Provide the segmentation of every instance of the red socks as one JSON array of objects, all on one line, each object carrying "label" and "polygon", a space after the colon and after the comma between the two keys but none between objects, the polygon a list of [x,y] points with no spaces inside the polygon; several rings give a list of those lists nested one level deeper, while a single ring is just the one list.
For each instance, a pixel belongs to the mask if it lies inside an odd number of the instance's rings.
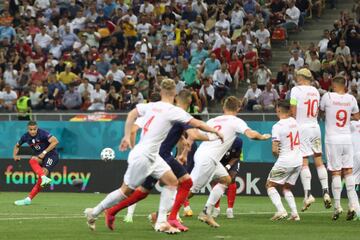
[{"label": "red socks", "polygon": [[215,203],[215,208],[219,208],[220,206],[220,200],[221,200],[220,198],[216,204]]},{"label": "red socks", "polygon": [[184,203],[183,206],[186,207],[190,206],[190,202],[189,202],[188,198],[187,198]]},{"label": "red socks", "polygon": [[228,208],[233,208],[236,196],[236,192],[237,188],[236,182],[232,183],[228,186],[227,194]]},{"label": "red socks", "polygon": [[129,197],[123,200],[116,205],[112,207],[107,211],[110,215],[114,216],[120,211],[125,208],[126,208],[139,201],[147,197],[149,193],[145,193],[137,189],[129,196]]},{"label": "red socks", "polygon": [[[228,186],[227,193],[228,208],[233,208],[236,196],[236,192],[237,188],[236,182],[232,183]],[[220,206],[220,198],[219,201],[215,204],[215,208],[219,208]]]},{"label": "red socks", "polygon": [[187,199],[188,195],[193,184],[191,178],[188,179],[180,183],[179,184],[176,196],[175,201],[170,214],[168,218],[170,220],[175,220],[177,219],[177,215],[181,207]]},{"label": "red socks", "polygon": [[40,185],[42,181],[41,177],[39,177],[36,184],[35,185],[29,194],[29,198],[32,199],[41,191],[41,189]]},{"label": "red socks", "polygon": [[35,158],[31,158],[29,161],[29,163],[32,169],[39,177],[40,179],[44,174],[43,170],[42,168],[38,162]]}]

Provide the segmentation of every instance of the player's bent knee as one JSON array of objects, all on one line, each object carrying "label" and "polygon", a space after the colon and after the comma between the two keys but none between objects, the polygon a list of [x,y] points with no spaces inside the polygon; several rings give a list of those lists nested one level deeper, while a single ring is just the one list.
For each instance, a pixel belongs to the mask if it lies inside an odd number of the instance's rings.
[{"label": "player's bent knee", "polygon": [[232,180],[230,176],[228,175],[229,176],[222,177],[219,179],[219,183],[223,184],[227,186],[231,183]]},{"label": "player's bent knee", "polygon": [[141,186],[137,188],[139,189],[137,190],[139,190],[143,193],[150,193],[151,190],[147,189],[142,186]]}]

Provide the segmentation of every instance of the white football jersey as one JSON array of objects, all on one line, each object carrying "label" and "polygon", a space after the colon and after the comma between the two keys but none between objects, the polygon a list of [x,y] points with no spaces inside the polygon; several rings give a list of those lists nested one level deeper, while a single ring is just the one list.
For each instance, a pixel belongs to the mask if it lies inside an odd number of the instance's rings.
[{"label": "white football jersey", "polygon": [[292,117],[286,119],[282,119],[275,124],[272,129],[272,141],[276,141],[280,143],[279,146],[280,147],[279,154],[277,161],[275,165],[287,168],[301,166],[303,161],[300,146],[299,129],[297,121]]},{"label": "white football jersey", "polygon": [[351,127],[352,141],[354,152],[356,153],[360,152],[360,120],[358,121],[351,121]]},{"label": "white football jersey", "polygon": [[320,101],[320,96],[319,92],[315,87],[311,86],[300,85],[292,88],[291,91],[291,105],[296,105],[296,120],[300,125],[305,124],[318,124],[317,120]]},{"label": "white football jersey", "polygon": [[224,115],[208,120],[206,124],[221,132],[224,136],[224,141],[222,144],[221,140],[209,141],[202,142],[196,152],[196,154],[201,153],[201,156],[207,156],[208,159],[202,159],[208,161],[209,158],[214,161],[219,162],[225,154],[230,148],[234,141],[237,133],[243,134],[249,128],[245,122],[239,118],[235,116],[229,115]]},{"label": "white football jersey", "polygon": [[139,142],[136,146],[136,148],[141,148],[141,150],[145,152],[150,154],[154,154],[158,153],[161,144],[166,137],[169,131],[175,122],[188,123],[193,117],[182,109],[171,104],[163,102],[152,102],[154,103],[142,104],[137,104],[136,107],[140,117],[143,118],[136,123],[141,125],[142,129],[141,138]]},{"label": "white football jersey", "polygon": [[322,97],[320,105],[320,109],[325,112],[325,142],[332,144],[350,144],[352,143],[351,139],[350,120],[352,114],[359,112],[359,110],[356,99],[352,95],[348,94],[340,94],[333,92],[328,92]]}]

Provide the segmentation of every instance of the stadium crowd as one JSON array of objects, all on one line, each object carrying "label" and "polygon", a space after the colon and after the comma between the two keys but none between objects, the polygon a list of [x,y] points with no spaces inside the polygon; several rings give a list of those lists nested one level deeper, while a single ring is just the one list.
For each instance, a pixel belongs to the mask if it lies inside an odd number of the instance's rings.
[{"label": "stadium crowd", "polygon": [[[320,17],[324,8],[324,0],[258,0],[163,0],[159,1],[119,0],[56,0],[9,0],[4,2],[0,17],[0,90],[0,107],[1,111],[58,110],[68,109],[98,111],[129,110],[137,103],[147,101],[158,91],[161,80],[167,77],[175,79],[178,91],[186,87],[193,91],[192,112],[207,112],[207,106],[219,102],[228,94],[229,90],[236,91],[240,84],[250,84],[249,88],[244,97],[244,105],[248,111],[272,110],[277,100],[288,97],[298,68],[307,67],[314,73],[315,83],[321,92],[328,91],[332,76],[342,72],[349,81],[349,91],[355,94],[360,90],[359,36],[359,5],[354,5],[355,18],[348,12],[343,12],[332,30],[324,30],[324,38],[305,49],[298,42],[294,42],[289,49],[292,56],[288,63],[284,63],[275,78],[265,64],[271,59],[271,39],[280,32],[285,37],[288,31],[301,31],[309,12],[314,12],[314,17]],[[331,8],[336,6],[330,1]]]}]

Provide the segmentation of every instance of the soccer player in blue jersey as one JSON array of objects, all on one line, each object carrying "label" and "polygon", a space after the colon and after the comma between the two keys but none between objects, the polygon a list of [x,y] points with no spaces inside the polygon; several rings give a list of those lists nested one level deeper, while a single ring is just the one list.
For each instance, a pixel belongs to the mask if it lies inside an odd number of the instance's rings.
[{"label": "soccer player in blue jersey", "polygon": [[[166,138],[162,143],[160,149],[159,154],[171,168],[175,175],[179,179],[179,184],[175,200],[175,203],[169,202],[159,207],[167,210],[158,212],[166,212],[171,209],[168,221],[170,225],[182,231],[186,231],[189,229],[182,225],[177,219],[177,213],[186,199],[192,185],[192,181],[184,165],[186,162],[186,157],[188,150],[180,151],[178,159],[173,158],[172,151],[179,141],[187,141],[182,138],[184,133],[190,136],[190,138],[202,141],[206,141],[214,139],[218,139],[217,136],[202,134],[196,130],[185,124],[179,123],[175,123],[169,132]],[[121,210],[145,198],[157,182],[156,178],[148,177],[141,187],[137,188],[133,194],[123,201],[106,211],[106,224],[112,231],[114,228],[115,215]],[[183,109],[187,109],[191,100],[191,93],[187,90],[182,90],[178,95],[176,99],[177,101],[177,105]],[[138,122],[139,125],[144,125],[142,124]],[[138,126],[141,128],[144,126]]]},{"label": "soccer player in blue jersey", "polygon": [[25,199],[14,201],[15,205],[20,206],[26,205],[30,205],[33,198],[40,192],[42,188],[50,184],[51,183],[51,179],[47,177],[52,169],[55,167],[58,162],[59,158],[56,148],[58,142],[57,138],[53,136],[48,132],[39,128],[38,127],[36,121],[29,121],[27,126],[28,132],[23,135],[15,146],[13,152],[13,157],[15,161],[19,161],[21,159],[18,155],[19,149],[22,144],[27,143],[32,149],[35,155],[30,158],[29,163],[33,171],[37,174],[38,178],[37,182],[29,194]]}]

